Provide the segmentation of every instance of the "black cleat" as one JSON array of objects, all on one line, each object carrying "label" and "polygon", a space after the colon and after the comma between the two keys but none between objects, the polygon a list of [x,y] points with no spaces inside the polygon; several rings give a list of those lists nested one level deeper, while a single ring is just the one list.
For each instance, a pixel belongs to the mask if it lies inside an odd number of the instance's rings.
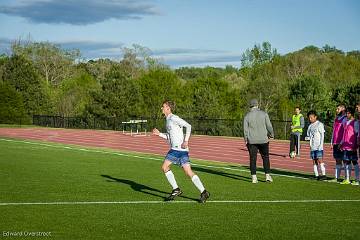
[{"label": "black cleat", "polygon": [[175,188],[177,189],[173,189],[171,193],[165,200],[166,201],[171,201],[175,199],[175,197],[180,196],[183,192],[179,189],[181,188]]},{"label": "black cleat", "polygon": [[210,193],[207,191],[205,190],[201,193],[199,201],[201,203],[205,203],[208,198],[210,197]]},{"label": "black cleat", "polygon": [[321,178],[322,181],[327,181],[327,179],[326,175],[322,175]]}]

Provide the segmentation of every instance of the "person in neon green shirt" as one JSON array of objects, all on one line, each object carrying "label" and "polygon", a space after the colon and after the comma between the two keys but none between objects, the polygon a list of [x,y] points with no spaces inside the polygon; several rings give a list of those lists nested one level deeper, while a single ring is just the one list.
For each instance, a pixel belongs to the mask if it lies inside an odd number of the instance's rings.
[{"label": "person in neon green shirt", "polygon": [[294,111],[295,113],[292,117],[292,121],[290,139],[290,152],[289,154],[291,158],[293,158],[300,155],[300,138],[302,134],[305,123],[303,115],[301,113],[301,108],[296,106]]}]

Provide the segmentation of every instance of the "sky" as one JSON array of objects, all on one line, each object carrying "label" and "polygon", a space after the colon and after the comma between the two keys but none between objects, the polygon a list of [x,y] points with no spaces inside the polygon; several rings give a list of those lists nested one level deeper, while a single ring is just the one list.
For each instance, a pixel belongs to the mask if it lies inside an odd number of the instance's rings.
[{"label": "sky", "polygon": [[134,43],[149,48],[153,57],[158,58],[164,63],[174,68],[185,66],[208,66],[223,67],[227,65],[240,66],[241,54],[255,45],[267,41],[281,54],[297,51],[309,45],[314,45],[320,48],[327,44],[344,51],[360,50],[360,1],[355,0],[195,0],[35,0],[0,0],[0,53],[10,54],[10,43],[15,40],[47,41],[57,44],[66,49],[79,49],[85,59],[109,58],[120,61],[123,47],[131,47]]}]

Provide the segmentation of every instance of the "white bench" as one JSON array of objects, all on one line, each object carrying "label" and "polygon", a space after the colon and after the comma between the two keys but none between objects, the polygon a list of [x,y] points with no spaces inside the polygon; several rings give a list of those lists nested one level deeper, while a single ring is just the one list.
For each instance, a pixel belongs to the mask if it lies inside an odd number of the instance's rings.
[{"label": "white bench", "polygon": [[[123,126],[123,134],[127,134],[125,130],[126,130],[126,126],[130,126],[130,134],[131,136],[136,135],[142,135],[141,129],[142,131],[142,126],[143,124],[147,124],[148,121],[143,119],[137,119],[135,120],[130,120],[127,122],[122,122]],[[143,133],[146,137],[146,126]],[[135,126],[136,128],[136,132],[133,131],[133,127]],[[139,130],[140,128],[140,132]]]}]

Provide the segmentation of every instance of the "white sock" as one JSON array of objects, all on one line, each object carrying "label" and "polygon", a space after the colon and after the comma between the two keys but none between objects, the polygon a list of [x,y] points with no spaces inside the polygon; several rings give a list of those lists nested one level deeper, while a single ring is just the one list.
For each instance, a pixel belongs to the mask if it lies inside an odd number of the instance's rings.
[{"label": "white sock", "polygon": [[358,182],[359,180],[359,165],[357,164],[355,165],[354,166],[355,178]]},{"label": "white sock", "polygon": [[194,184],[199,190],[201,193],[205,190],[205,189],[200,179],[197,175],[194,175],[191,179]]},{"label": "white sock", "polygon": [[350,164],[346,164],[345,169],[345,174],[346,172],[345,176],[347,180],[350,180],[351,175],[352,165]]},{"label": "white sock", "polygon": [[335,171],[335,175],[336,179],[339,179],[340,178],[342,165],[341,164],[337,164],[336,167]]},{"label": "white sock", "polygon": [[172,171],[170,170],[166,172],[165,175],[168,181],[172,187],[174,189],[178,188],[177,181],[176,183],[175,177]]},{"label": "white sock", "polygon": [[322,164],[321,162],[320,167],[322,174],[322,176],[325,176],[326,174],[325,166],[323,162]]},{"label": "white sock", "polygon": [[315,163],[313,166],[315,176],[318,177],[319,176],[318,171],[318,167]]}]

